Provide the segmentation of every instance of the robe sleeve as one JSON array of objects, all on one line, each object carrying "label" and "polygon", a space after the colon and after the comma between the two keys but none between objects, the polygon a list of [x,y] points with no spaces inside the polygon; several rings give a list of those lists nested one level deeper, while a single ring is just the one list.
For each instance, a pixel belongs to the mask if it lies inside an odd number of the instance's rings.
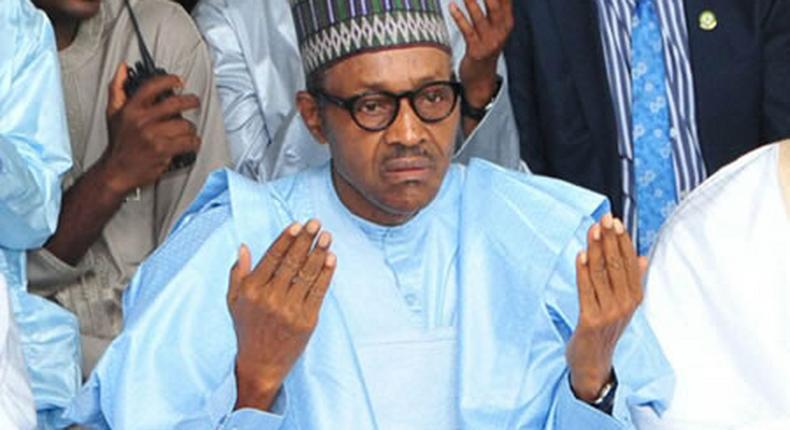
[{"label": "robe sleeve", "polygon": [[58,218],[61,194],[60,189],[61,176],[72,166],[59,72],[59,65],[52,31],[47,20],[40,16],[40,12],[22,7],[2,6],[10,9],[11,19],[18,20],[20,31],[17,40],[10,40],[10,46],[0,48],[0,55],[9,50],[8,62],[3,57],[3,69],[10,69],[7,74],[1,69],[0,78],[0,135],[0,225],[0,248],[23,250],[40,246],[55,229]]},{"label": "robe sleeve", "polygon": [[259,103],[254,80],[245,61],[245,55],[236,34],[239,29],[234,29],[220,6],[210,1],[204,1],[195,9],[195,19],[212,54],[218,92],[224,117],[230,152],[230,156],[235,170],[248,177],[261,181],[268,179],[261,176],[260,164],[263,162],[265,149],[270,145],[271,139],[265,117]]},{"label": "robe sleeve", "polygon": [[504,67],[504,60],[500,57],[498,65],[498,73],[503,79],[501,88],[493,101],[490,109],[469,136],[467,136],[456,153],[454,160],[467,165],[471,158],[480,158],[510,169],[528,172],[529,170],[526,164],[521,161],[518,138],[518,132],[512,110],[508,88],[509,84]]},{"label": "robe sleeve", "polygon": [[70,420],[94,428],[133,429],[213,429],[224,428],[277,429],[281,420],[276,414],[244,410],[233,412],[236,396],[234,369],[237,346],[231,315],[226,304],[229,272],[237,257],[239,243],[228,205],[210,201],[203,209],[188,212],[162,247],[141,265],[124,296],[124,330],[112,343],[67,413]]},{"label": "robe sleeve", "polygon": [[[618,378],[618,386],[615,394],[613,411],[610,416],[577,399],[571,390],[569,372],[567,365],[555,391],[554,398],[546,428],[551,430],[604,429],[635,429],[630,408],[649,408],[659,412],[665,410],[672,391],[674,380],[672,371],[662,352],[641,308],[636,312],[617,344],[614,359],[614,368]],[[546,299],[547,309],[559,337],[567,344],[578,321],[578,299],[575,278],[575,258],[586,242],[586,232],[592,223],[586,222],[578,229],[575,239],[565,248],[549,284]]]},{"label": "robe sleeve", "polygon": [[27,414],[33,405],[29,390],[34,393],[40,428],[47,428],[61,408],[72,398],[79,384],[79,350],[76,319],[53,303],[27,293],[23,250],[40,247],[55,230],[59,214],[61,194],[60,182],[63,174],[71,167],[71,153],[67,130],[58,58],[52,29],[46,16],[27,1],[11,0],[0,4],[0,26],[4,34],[0,53],[0,189],[0,270],[5,271],[8,281],[8,291],[13,313],[0,306],[0,314],[6,314],[8,331],[0,342],[0,355],[4,355],[0,378],[3,408],[20,408],[17,412],[0,419],[0,428],[30,427],[37,419]]},{"label": "robe sleeve", "polygon": [[27,376],[14,320],[11,316],[11,308],[8,293],[4,279],[0,274],[0,428],[34,429],[36,421],[33,398]]},{"label": "robe sleeve", "polygon": [[[272,412],[268,412],[250,408],[246,408],[231,412],[221,420],[219,430],[275,430],[280,429],[283,425],[287,408],[287,403],[286,396],[283,391],[277,398],[272,408]],[[235,400],[237,395],[236,388],[236,380],[232,372],[219,388],[212,396],[220,403],[226,403],[228,398]]]}]

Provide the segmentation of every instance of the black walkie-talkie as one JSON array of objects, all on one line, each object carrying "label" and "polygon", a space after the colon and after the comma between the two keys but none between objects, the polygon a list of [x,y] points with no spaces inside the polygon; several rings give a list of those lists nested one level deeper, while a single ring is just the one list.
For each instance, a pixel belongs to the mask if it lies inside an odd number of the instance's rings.
[{"label": "black walkie-talkie", "polygon": [[[128,76],[123,86],[126,96],[130,97],[139,90],[142,85],[147,81],[157,76],[168,75],[165,70],[156,66],[152,57],[145,43],[135,15],[131,6],[129,0],[124,0],[130,16],[138,41],[141,58],[142,60],[135,63],[134,68],[128,68]],[[188,153],[180,154],[172,159],[168,171],[171,171],[190,166],[196,161],[196,155],[193,151]],[[164,92],[157,97],[156,101],[159,102],[166,98],[174,95],[173,91],[169,90]]]}]

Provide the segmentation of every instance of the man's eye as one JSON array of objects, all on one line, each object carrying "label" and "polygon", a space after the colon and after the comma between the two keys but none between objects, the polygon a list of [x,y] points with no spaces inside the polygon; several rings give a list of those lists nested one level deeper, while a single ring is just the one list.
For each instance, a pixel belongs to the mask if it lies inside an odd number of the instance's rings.
[{"label": "man's eye", "polygon": [[366,99],[360,101],[357,106],[357,111],[361,113],[368,114],[378,114],[383,113],[387,111],[387,104],[385,101],[377,99]]},{"label": "man's eye", "polygon": [[428,91],[424,94],[424,98],[428,101],[432,103],[440,102],[444,100],[446,96],[445,95],[443,91],[437,90],[431,90],[433,91]]}]

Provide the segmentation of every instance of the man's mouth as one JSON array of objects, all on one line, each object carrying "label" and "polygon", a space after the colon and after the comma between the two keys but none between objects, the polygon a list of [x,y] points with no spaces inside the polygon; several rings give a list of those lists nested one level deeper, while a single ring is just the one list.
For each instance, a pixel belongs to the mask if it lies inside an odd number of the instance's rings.
[{"label": "man's mouth", "polygon": [[383,169],[385,177],[391,178],[397,182],[406,181],[422,181],[427,179],[433,169],[434,165],[433,161],[429,158],[424,156],[409,156],[390,159],[384,162]]}]

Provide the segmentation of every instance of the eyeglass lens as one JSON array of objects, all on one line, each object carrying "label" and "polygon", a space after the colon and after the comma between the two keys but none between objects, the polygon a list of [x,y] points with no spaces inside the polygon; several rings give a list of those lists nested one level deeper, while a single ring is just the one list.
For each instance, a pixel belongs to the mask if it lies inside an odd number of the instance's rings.
[{"label": "eyeglass lens", "polygon": [[[438,121],[447,117],[455,106],[456,96],[453,86],[446,83],[435,83],[420,89],[410,97],[410,103],[415,112],[423,121],[432,122]],[[393,95],[381,93],[365,95],[356,100],[352,108],[352,113],[359,124],[365,128],[378,129],[388,126],[398,112],[398,106],[399,100]]]}]

